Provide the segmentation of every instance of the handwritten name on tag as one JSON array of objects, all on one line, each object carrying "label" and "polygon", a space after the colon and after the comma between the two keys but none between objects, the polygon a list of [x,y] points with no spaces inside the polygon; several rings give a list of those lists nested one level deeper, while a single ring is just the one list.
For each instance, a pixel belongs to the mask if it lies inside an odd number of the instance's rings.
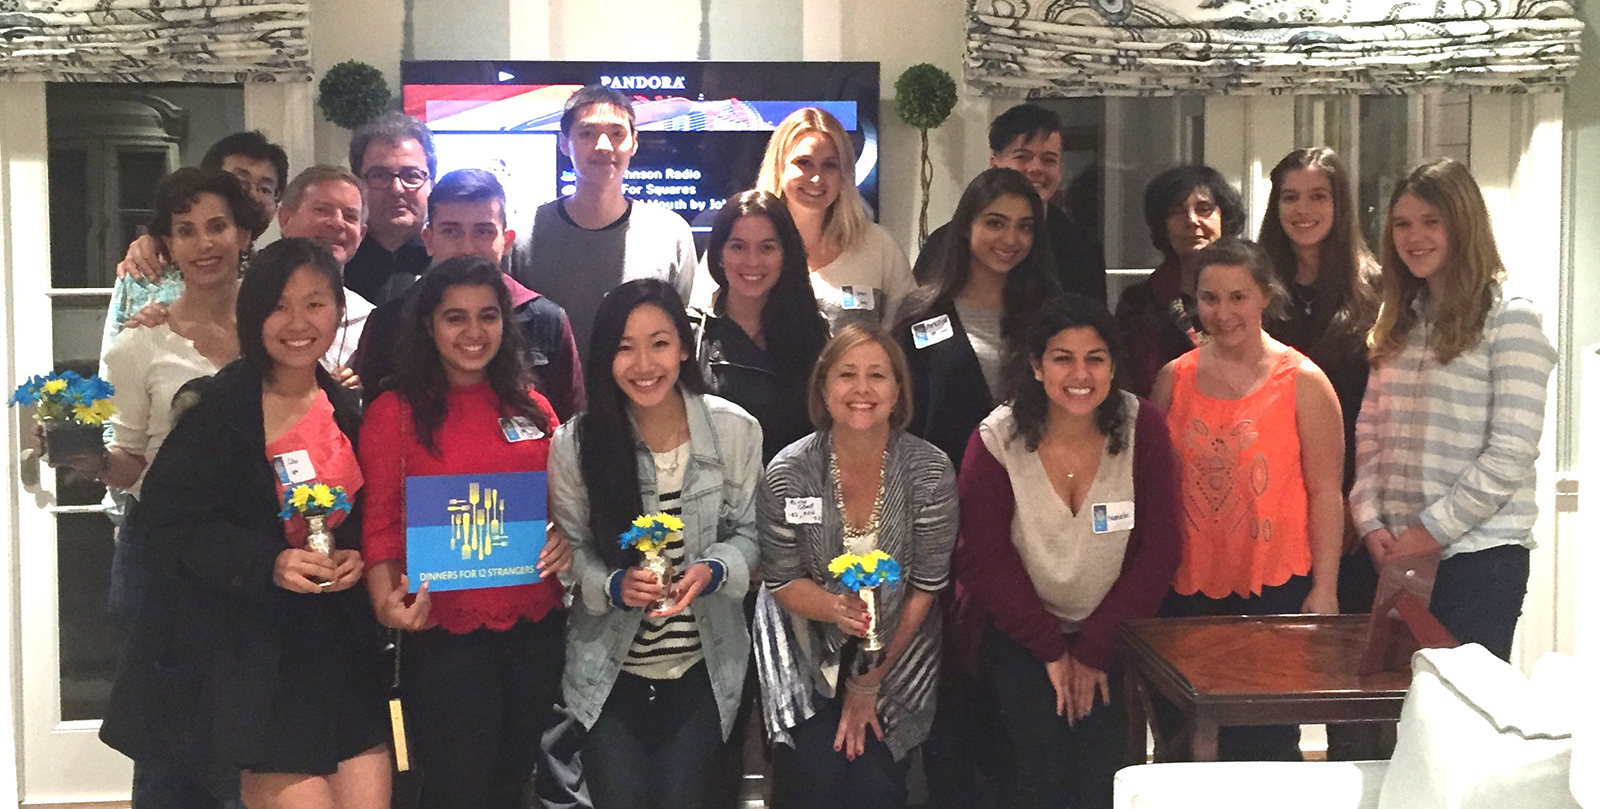
[{"label": "handwritten name on tag", "polygon": [[1093,522],[1094,532],[1098,534],[1129,530],[1134,527],[1134,504],[1132,501],[1093,504]]},{"label": "handwritten name on tag", "polygon": [[272,464],[281,484],[285,486],[306,482],[313,480],[317,476],[307,450],[296,450],[291,452],[278,455],[273,457]]},{"label": "handwritten name on tag", "polygon": [[535,440],[545,437],[545,433],[541,430],[529,419],[523,416],[501,417],[500,423],[504,437],[510,443],[517,443],[522,441]]},{"label": "handwritten name on tag", "polygon": [[791,525],[810,524],[821,524],[822,502],[820,497],[785,498],[785,521]]},{"label": "handwritten name on tag", "polygon": [[842,299],[842,308],[848,310],[875,310],[874,288],[869,287],[845,285],[841,287]]},{"label": "handwritten name on tag", "polygon": [[915,348],[920,350],[951,339],[954,335],[953,327],[948,315],[941,315],[917,323],[912,326],[912,335]]}]

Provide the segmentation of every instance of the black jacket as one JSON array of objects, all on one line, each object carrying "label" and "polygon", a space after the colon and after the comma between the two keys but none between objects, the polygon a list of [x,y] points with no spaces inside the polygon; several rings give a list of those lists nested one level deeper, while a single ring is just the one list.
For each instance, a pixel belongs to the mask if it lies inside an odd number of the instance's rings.
[{"label": "black jacket", "polygon": [[[912,382],[913,414],[906,431],[937,446],[949,456],[955,468],[960,469],[963,454],[972,433],[995,406],[996,393],[990,390],[966,332],[953,305],[937,305],[896,333],[895,338],[907,357]],[[915,347],[911,329],[913,323],[940,316],[948,315],[954,333],[951,338],[920,349]]]},{"label": "black jacket", "polygon": [[809,368],[784,375],[773,367],[768,354],[755,344],[738,324],[725,317],[718,317],[696,308],[689,313],[696,337],[696,355],[712,392],[740,406],[759,421],[763,435],[762,460],[765,466],[781,449],[815,431],[808,413],[808,388]]},{"label": "black jacket", "polygon": [[[274,473],[266,455],[260,376],[237,360],[210,379],[197,403],[179,419],[145,476],[136,535],[150,572],[150,591],[135,616],[100,733],[103,742],[136,760],[159,760],[225,796],[234,789],[243,763],[260,760],[264,723],[280,685],[280,648],[311,611],[333,611],[348,631],[351,644],[369,644],[375,656],[381,636],[363,586],[329,594],[294,594],[273,584],[274,561],[288,546],[281,523]],[[338,386],[319,368],[319,383],[334,405],[337,424],[354,445],[361,419],[355,394]],[[360,505],[334,530],[337,547],[359,549]],[[307,717],[307,732],[316,732],[317,717]]]}]

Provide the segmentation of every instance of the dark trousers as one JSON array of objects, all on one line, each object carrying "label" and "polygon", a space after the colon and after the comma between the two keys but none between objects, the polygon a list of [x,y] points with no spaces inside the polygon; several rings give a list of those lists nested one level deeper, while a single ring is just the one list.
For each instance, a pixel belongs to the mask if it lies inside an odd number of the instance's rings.
[{"label": "dark trousers", "polygon": [[896,762],[889,748],[868,729],[863,754],[851,761],[833,746],[841,718],[842,702],[841,696],[822,706],[814,716],[796,726],[791,732],[794,746],[775,745],[773,753],[773,787],[771,808],[776,809],[856,809],[863,806],[878,809],[903,809],[907,804],[906,777],[910,761]]},{"label": "dark trousers", "polygon": [[[1312,581],[1309,575],[1293,576],[1282,585],[1265,587],[1260,594],[1248,596],[1233,594],[1215,600],[1198,592],[1187,596],[1170,590],[1159,613],[1164,617],[1201,617],[1205,616],[1297,614],[1301,612],[1305,598],[1310,592]],[[1220,728],[1218,736],[1218,759],[1226,761],[1299,761],[1303,758],[1299,748],[1300,731],[1298,725],[1232,726]],[[1164,701],[1156,701],[1157,716],[1171,718],[1172,706]],[[1164,719],[1163,724],[1168,727],[1175,727]]]},{"label": "dark trousers", "polygon": [[193,777],[152,761],[134,761],[131,809],[221,809],[225,804],[214,797]]},{"label": "dark trousers", "polygon": [[540,736],[554,721],[564,657],[564,613],[554,611],[539,622],[523,621],[504,631],[482,629],[459,636],[438,628],[408,635],[401,641],[403,702],[407,715],[408,736],[421,777],[419,806],[425,809],[468,806],[489,809],[517,809],[538,760]]},{"label": "dark trousers", "polygon": [[1479,643],[1499,658],[1509,661],[1515,628],[1521,613],[1529,576],[1530,550],[1521,545],[1503,545],[1479,551],[1457,554],[1441,562],[1430,602],[1430,611],[1461,644]]},{"label": "dark trousers", "polygon": [[993,711],[987,690],[952,655],[941,668],[936,710],[929,737],[921,748],[923,767],[928,789],[928,808],[933,809],[989,809],[997,806],[995,792],[1002,763],[1010,760],[1002,737],[994,726]]},{"label": "dark trousers", "polygon": [[582,747],[583,774],[595,809],[701,809],[705,804],[705,794],[714,757],[723,740],[719,712],[704,661],[675,680],[652,680],[620,672],[596,722],[585,735]]},{"label": "dark trousers", "polygon": [[[1384,723],[1344,723],[1326,725],[1326,732],[1328,741],[1327,758],[1331,761],[1348,761],[1386,759],[1393,752],[1393,725]],[[1377,570],[1364,544],[1359,543],[1351,551],[1343,555],[1340,562],[1337,592],[1338,605],[1342,614],[1365,614],[1370,612],[1376,595],[1378,576]]]},{"label": "dark trousers", "polygon": [[998,777],[999,805],[1012,809],[1111,809],[1114,775],[1123,763],[1127,722],[1118,671],[1107,671],[1111,694],[1110,705],[1097,703],[1087,716],[1073,724],[1055,712],[1056,696],[1043,664],[1015,640],[991,628],[984,638],[981,655],[983,677],[1010,760]]},{"label": "dark trousers", "polygon": [[[747,762],[745,748],[752,717],[760,708],[760,687],[753,655],[748,664],[739,707],[728,739],[722,744],[717,752],[708,787],[706,803],[708,809],[742,809],[743,804],[740,799],[746,773],[753,762]],[[744,609],[747,625],[753,628],[756,591],[752,590],[744,597]]]}]

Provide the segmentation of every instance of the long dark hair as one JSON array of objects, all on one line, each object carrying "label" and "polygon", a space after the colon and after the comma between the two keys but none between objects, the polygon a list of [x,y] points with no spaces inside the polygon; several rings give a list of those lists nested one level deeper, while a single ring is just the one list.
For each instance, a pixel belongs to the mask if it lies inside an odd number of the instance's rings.
[{"label": "long dark hair", "polygon": [[599,556],[613,569],[637,564],[638,551],[621,549],[616,539],[643,510],[635,449],[638,438],[628,414],[630,401],[614,380],[613,366],[630,314],[645,304],[662,309],[672,320],[687,358],[680,363],[677,386],[688,393],[705,394],[708,389],[695,356],[692,328],[681,299],[672,286],[656,279],[637,279],[620,285],[607,294],[595,313],[588,360],[584,369],[586,408],[575,426],[579,447],[581,477],[589,497],[589,527]]},{"label": "long dark hair", "polygon": [[432,455],[440,456],[435,435],[447,416],[449,383],[434,337],[433,317],[449,288],[457,286],[482,286],[493,290],[503,326],[499,349],[486,368],[487,380],[505,415],[527,417],[545,433],[551,429],[547,414],[534,403],[528,392],[533,377],[522,361],[524,337],[515,324],[509,295],[498,268],[482,257],[468,255],[449,259],[429,269],[418,282],[403,310],[401,340],[394,348],[398,358],[395,391],[409,405],[418,442]]},{"label": "long dark hair", "polygon": [[933,310],[949,308],[968,282],[971,272],[971,231],[980,214],[996,200],[1008,195],[1016,195],[1028,201],[1034,220],[1034,237],[1030,251],[1007,275],[1002,293],[1001,332],[1005,339],[1015,339],[1025,328],[1040,305],[1062,293],[1052,268],[1053,264],[1045,231],[1045,209],[1030,181],[1017,170],[1006,168],[990,168],[979,174],[966,188],[948,228],[944,246],[934,270],[933,283],[916,292],[903,308],[895,332],[929,315]]},{"label": "long dark hair", "polygon": [[[1286,287],[1295,281],[1297,262],[1294,245],[1282,225],[1280,214],[1280,196],[1289,173],[1303,169],[1320,172],[1327,178],[1332,194],[1334,215],[1328,235],[1319,246],[1318,268],[1309,315],[1303,332],[1313,344],[1324,345],[1342,355],[1364,352],[1366,336],[1377,318],[1379,268],[1360,230],[1350,171],[1334,151],[1321,146],[1293,150],[1272,169],[1270,198],[1260,226],[1259,243],[1270,257]],[[1290,315],[1267,325],[1275,332],[1287,325],[1294,317]]]},{"label": "long dark hair", "polygon": [[827,323],[820,313],[811,286],[806,254],[802,239],[784,202],[773,194],[759,190],[748,190],[731,197],[713,221],[706,257],[709,274],[719,287],[719,297],[726,294],[727,278],[722,255],[736,221],[747,216],[761,216],[771,222],[783,251],[781,271],[762,309],[761,323],[769,354],[780,373],[803,379],[808,375],[829,336]]},{"label": "long dark hair", "polygon": [[327,249],[306,238],[283,238],[263,249],[255,255],[241,282],[236,301],[236,328],[242,360],[264,378],[271,378],[273,362],[265,347],[263,332],[264,321],[276,310],[288,280],[301,268],[307,268],[319,274],[329,282],[341,319],[345,309],[345,292],[342,282],[340,266]]},{"label": "long dark hair", "polygon": [[1095,426],[1107,439],[1107,451],[1113,455],[1119,454],[1127,445],[1124,429],[1126,406],[1122,395],[1121,374],[1123,350],[1116,322],[1104,303],[1075,293],[1069,293],[1040,306],[1021,341],[1012,343],[1006,366],[1009,395],[1016,427],[1016,435],[1022,437],[1029,451],[1036,451],[1044,439],[1048,424],[1049,400],[1041,382],[1034,377],[1032,363],[1042,360],[1047,343],[1062,330],[1087,327],[1094,330],[1109,349],[1114,368],[1111,389],[1106,398],[1095,410]]}]

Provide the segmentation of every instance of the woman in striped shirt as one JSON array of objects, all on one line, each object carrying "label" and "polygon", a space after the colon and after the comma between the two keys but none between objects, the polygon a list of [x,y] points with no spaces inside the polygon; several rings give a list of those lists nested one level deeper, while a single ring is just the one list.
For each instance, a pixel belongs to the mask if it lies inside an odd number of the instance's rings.
[{"label": "woman in striped shirt", "polygon": [[1535,518],[1535,466],[1543,424],[1547,384],[1557,358],[1532,301],[1503,295],[1504,271],[1480,189],[1463,165],[1445,158],[1418,167],[1395,188],[1383,237],[1381,310],[1369,339],[1373,368],[1356,429],[1356,481],[1349,498],[1353,519],[1375,561],[1434,551],[1443,555],[1430,601],[1433,614],[1463,643],[1478,643],[1507,660],[1527,583]]},{"label": "woman in striped shirt", "polygon": [[[690,324],[678,293],[660,280],[640,278],[610,292],[596,312],[585,378],[588,410],[557,430],[548,469],[555,522],[571,540],[577,600],[570,615],[563,692],[567,707],[586,730],[581,749],[584,774],[595,809],[672,809],[702,806],[714,754],[733,725],[750,652],[742,601],[756,557],[754,496],[761,474],[761,431],[756,421],[736,405],[708,394],[695,357]],[[619,538],[637,516],[661,512],[679,516],[685,527],[664,549],[678,575],[667,587],[642,566],[638,550],[621,548]],[[649,607],[670,590],[675,604],[659,611]]]},{"label": "woman in striped shirt", "polygon": [[[958,529],[955,472],[943,451],[903,431],[912,408],[906,359],[892,339],[878,330],[848,323],[824,348],[810,382],[809,411],[818,431],[780,451],[767,471],[759,502],[764,580],[788,618],[773,625],[757,615],[764,708],[775,741],[773,806],[784,808],[807,807],[905,806],[907,754],[926,739],[932,722],[940,652],[940,619],[933,602],[948,582],[949,561]],[[869,612],[860,597],[847,591],[829,571],[830,561],[844,552],[860,554],[881,549],[899,562],[904,579],[897,587],[880,587],[876,596],[877,635],[885,647],[881,653],[866,653],[856,640],[869,634]]]}]

